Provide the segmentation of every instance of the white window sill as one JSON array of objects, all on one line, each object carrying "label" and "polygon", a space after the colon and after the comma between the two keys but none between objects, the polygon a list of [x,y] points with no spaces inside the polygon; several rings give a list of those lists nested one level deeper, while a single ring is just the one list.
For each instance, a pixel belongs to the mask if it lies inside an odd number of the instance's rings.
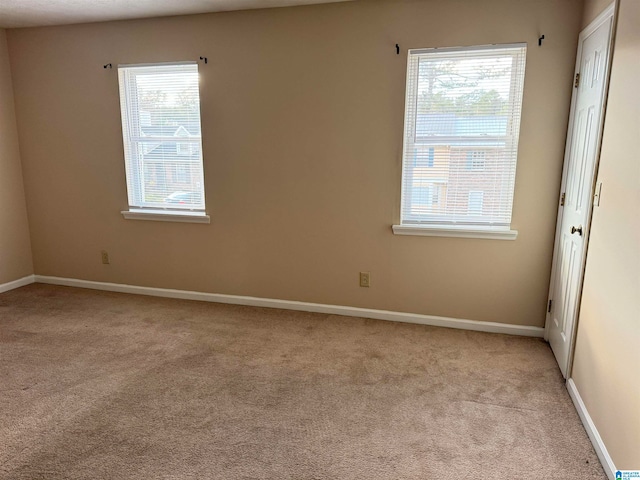
[{"label": "white window sill", "polygon": [[393,233],[397,235],[423,236],[452,237],[504,240],[515,240],[518,234],[518,230],[492,228],[472,227],[435,226],[413,225],[392,225]]},{"label": "white window sill", "polygon": [[210,224],[210,216],[203,212],[175,211],[149,210],[140,210],[133,209],[121,212],[125,219],[136,220],[161,221],[168,222],[199,223]]}]

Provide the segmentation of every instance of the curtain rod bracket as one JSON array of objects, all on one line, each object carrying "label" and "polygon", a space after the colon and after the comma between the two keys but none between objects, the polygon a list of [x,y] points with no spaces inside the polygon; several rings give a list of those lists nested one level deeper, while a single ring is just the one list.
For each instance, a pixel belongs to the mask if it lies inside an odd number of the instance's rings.
[{"label": "curtain rod bracket", "polygon": [[544,34],[542,35],[538,38],[538,46],[542,46],[542,43],[545,38],[545,35]]},{"label": "curtain rod bracket", "polygon": [[397,44],[395,45],[396,49],[396,54],[399,55],[400,53],[400,48],[399,44]]},{"label": "curtain rod bracket", "polygon": [[208,62],[208,58],[206,57],[201,56],[199,57],[201,61],[202,59],[206,65]]},{"label": "curtain rod bracket", "polygon": [[112,64],[110,63],[108,63],[102,66],[104,67],[102,68],[107,69],[112,69]]}]

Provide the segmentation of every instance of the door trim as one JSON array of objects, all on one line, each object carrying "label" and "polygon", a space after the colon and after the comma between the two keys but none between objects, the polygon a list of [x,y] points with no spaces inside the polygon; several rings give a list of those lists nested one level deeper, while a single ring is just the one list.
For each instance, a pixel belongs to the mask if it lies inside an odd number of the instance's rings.
[{"label": "door trim", "polygon": [[[583,45],[586,38],[607,22],[611,20],[611,30],[609,36],[607,58],[605,66],[603,93],[600,119],[597,132],[597,136],[595,149],[596,155],[590,192],[590,200],[587,206],[586,222],[584,228],[584,246],[580,263],[580,278],[578,283],[576,305],[569,342],[569,353],[566,371],[566,378],[570,378],[575,347],[575,340],[579,316],[587,253],[593,207],[593,195],[598,172],[602,139],[605,119],[612,60],[618,0],[614,1],[584,29],[579,34],[574,77],[580,70]],[[560,195],[566,191],[566,184],[568,172],[568,161],[571,145],[571,132],[568,127],[565,149],[561,184],[558,199],[558,205],[550,283],[547,302],[553,300],[553,294],[555,286],[557,263],[558,247],[561,237],[561,228],[563,217],[563,207],[560,201]],[[575,88],[572,93],[570,112],[568,126],[573,127],[577,97]],[[551,312],[547,310],[545,324],[544,340],[548,341],[552,318]]]}]

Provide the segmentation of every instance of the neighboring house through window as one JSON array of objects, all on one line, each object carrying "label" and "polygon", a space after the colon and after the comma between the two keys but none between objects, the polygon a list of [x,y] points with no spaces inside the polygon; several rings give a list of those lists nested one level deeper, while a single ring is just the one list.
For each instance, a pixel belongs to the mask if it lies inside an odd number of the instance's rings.
[{"label": "neighboring house through window", "polygon": [[[458,229],[476,231],[484,229],[510,231],[525,67],[526,44],[456,48],[409,50],[407,75],[401,210],[401,225],[434,229]],[[434,185],[439,185],[440,198],[434,203]]]},{"label": "neighboring house through window", "polygon": [[416,185],[412,192],[413,196],[412,201],[416,206],[418,208],[430,208],[436,203],[436,199],[434,199],[434,188],[433,184],[427,184],[425,185]]},{"label": "neighboring house through window", "polygon": [[469,170],[484,170],[485,166],[485,156],[486,152],[478,150],[469,150],[466,154],[467,161],[466,162],[466,168]]},{"label": "neighboring house through window", "polygon": [[414,151],[414,167],[434,167],[435,150],[432,146],[424,149],[420,149],[416,148]]},{"label": "neighboring house through window", "polygon": [[474,216],[481,216],[483,211],[484,191],[469,191],[468,198],[468,214]]},{"label": "neighboring house through window", "polygon": [[189,183],[191,179],[190,176],[190,165],[186,164],[177,164],[175,167],[176,173],[175,171],[175,176],[176,182],[183,184]]},{"label": "neighboring house through window", "polygon": [[201,141],[200,105],[198,81],[198,67],[196,63],[182,63],[180,64],[129,65],[119,66],[119,82],[129,210],[141,210],[147,213],[164,213],[168,210],[181,212],[188,211],[194,214],[205,210],[203,163]]}]

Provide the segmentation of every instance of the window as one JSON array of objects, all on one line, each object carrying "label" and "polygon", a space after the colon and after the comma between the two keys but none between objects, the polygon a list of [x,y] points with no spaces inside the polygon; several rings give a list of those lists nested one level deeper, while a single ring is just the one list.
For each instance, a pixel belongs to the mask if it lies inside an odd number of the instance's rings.
[{"label": "window", "polygon": [[[430,230],[467,231],[478,232],[489,231],[498,236],[501,231],[514,238],[515,232],[511,231],[511,222],[524,77],[526,44],[409,50],[406,93],[401,212],[401,225],[394,227],[394,232],[409,234]],[[420,208],[425,196],[423,186],[428,183],[444,185],[437,209]]]},{"label": "window", "polygon": [[485,164],[485,151],[479,151],[475,150],[473,151],[467,151],[466,157],[467,155],[466,168],[469,170],[484,170]]},{"label": "window", "polygon": [[429,147],[425,149],[420,149],[416,148],[414,152],[414,166],[419,167],[434,167],[435,151],[434,147]]},{"label": "window", "polygon": [[431,183],[426,185],[420,185],[415,187],[412,191],[413,198],[412,199],[412,204],[416,206],[419,209],[425,207],[432,207],[437,201],[437,195],[435,192],[435,188]]},{"label": "window", "polygon": [[129,212],[123,212],[127,218],[140,218],[126,214],[133,212],[162,216],[167,220],[167,213],[177,216],[205,217],[203,162],[202,158],[198,67],[196,63],[180,63],[182,64],[128,65],[119,67],[119,81]]},{"label": "window", "polygon": [[190,164],[177,164],[175,167],[176,182],[183,184],[190,182]]},{"label": "window", "polygon": [[468,215],[474,216],[478,216],[482,215],[484,198],[484,191],[470,191],[468,195]]},{"label": "window", "polygon": [[177,155],[184,156],[188,156],[193,154],[193,145],[189,143],[181,142],[176,144],[177,150]]}]

